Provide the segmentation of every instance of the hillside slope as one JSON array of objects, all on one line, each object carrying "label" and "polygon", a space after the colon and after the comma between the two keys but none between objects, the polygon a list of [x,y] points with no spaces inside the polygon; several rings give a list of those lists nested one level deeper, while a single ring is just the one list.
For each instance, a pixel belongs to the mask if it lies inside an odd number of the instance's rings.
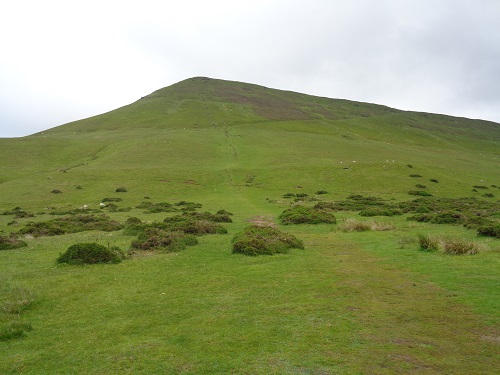
[{"label": "hillside slope", "polygon": [[[61,198],[49,194],[54,188],[63,191],[65,201],[76,202],[100,197],[117,184],[130,187],[131,196],[138,200],[145,194],[159,196],[167,189],[174,195],[211,193],[217,191],[240,196],[273,197],[301,185],[304,190],[327,189],[342,197],[351,193],[381,193],[401,199],[415,184],[415,179],[407,178],[411,174],[421,175],[424,180],[437,179],[441,183],[432,185],[434,195],[457,196],[470,195],[473,184],[486,185],[500,183],[498,174],[500,125],[490,122],[422,113],[400,111],[377,105],[317,97],[242,83],[198,77],[186,80],[154,92],[129,105],[101,115],[64,125],[23,138],[0,140],[0,206],[10,206],[20,199],[27,200],[35,206],[61,202]],[[84,190],[75,192],[75,185],[86,186]]]}]

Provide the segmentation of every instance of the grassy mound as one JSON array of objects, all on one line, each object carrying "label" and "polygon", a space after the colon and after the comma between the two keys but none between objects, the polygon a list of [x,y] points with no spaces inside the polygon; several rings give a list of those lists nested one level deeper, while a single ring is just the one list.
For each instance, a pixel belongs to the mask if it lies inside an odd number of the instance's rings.
[{"label": "grassy mound", "polygon": [[31,222],[26,225],[26,227],[19,230],[17,234],[29,234],[35,237],[61,235],[69,233],[74,233],[91,230],[110,231],[115,231],[124,228],[121,224],[111,219],[105,215],[74,215],[66,217],[59,218],[43,222]]},{"label": "grassy mound", "polygon": [[295,206],[282,212],[279,218],[283,224],[302,224],[306,223],[309,224],[332,223],[336,223],[336,219],[332,212],[328,210],[321,209],[313,207],[299,206]]},{"label": "grassy mound", "polygon": [[0,250],[2,250],[13,249],[27,246],[27,244],[23,241],[14,236],[0,236]]},{"label": "grassy mound", "polygon": [[175,232],[166,231],[158,228],[148,228],[141,233],[136,240],[131,243],[131,250],[155,250],[163,252],[173,252],[183,250],[188,246],[192,246],[198,244],[196,236],[177,231]]},{"label": "grassy mound", "polygon": [[122,261],[123,255],[118,247],[108,248],[102,245],[95,243],[78,243],[69,247],[66,252],[60,255],[57,260],[58,263],[65,263],[78,265],[85,264],[110,263],[118,263]]},{"label": "grassy mound", "polygon": [[261,226],[253,225],[247,227],[241,232],[237,233],[232,239],[233,247],[233,253],[238,253],[255,256],[256,255],[270,255],[280,253],[285,253],[292,248],[304,249],[304,246],[301,240],[290,234],[282,232],[278,229],[267,226]]}]

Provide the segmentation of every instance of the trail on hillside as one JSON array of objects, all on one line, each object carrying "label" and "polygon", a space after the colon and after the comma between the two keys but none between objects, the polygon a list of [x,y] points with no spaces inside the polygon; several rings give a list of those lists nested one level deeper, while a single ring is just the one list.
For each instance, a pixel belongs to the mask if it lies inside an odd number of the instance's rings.
[{"label": "trail on hillside", "polygon": [[499,329],[484,324],[484,318],[472,312],[470,308],[454,300],[450,292],[427,280],[425,276],[407,271],[384,263],[381,259],[364,250],[356,243],[340,241],[334,233],[320,239],[311,236],[307,248],[316,250],[316,246],[325,258],[325,263],[334,276],[339,276],[338,290],[330,295],[317,295],[321,299],[342,300],[361,326],[361,334],[366,343],[359,355],[363,360],[364,366],[363,373],[399,373],[422,374],[464,373],[471,374],[493,374],[500,367],[500,362],[497,357]]}]

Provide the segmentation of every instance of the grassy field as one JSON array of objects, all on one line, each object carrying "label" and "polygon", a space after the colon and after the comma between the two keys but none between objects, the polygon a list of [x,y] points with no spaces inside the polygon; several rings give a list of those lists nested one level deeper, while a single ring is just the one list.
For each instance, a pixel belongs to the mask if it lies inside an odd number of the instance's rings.
[{"label": "grassy field", "polygon": [[[478,237],[475,230],[459,225],[409,221],[408,215],[363,217],[356,211],[334,211],[338,224],[279,224],[279,213],[292,206],[344,200],[351,195],[376,196],[391,204],[416,199],[408,191],[424,191],[434,196],[429,199],[473,197],[495,208],[498,203],[500,125],[488,122],[395,110],[382,106],[316,97],[233,82],[194,78],[157,91],[124,108],[18,139],[0,139],[0,213],[19,207],[35,217],[15,217],[14,213],[0,215],[0,236],[19,231],[30,222],[42,222],[72,215],[50,215],[56,211],[96,210],[121,223],[134,216],[148,223],[161,221],[175,213],[150,213],[138,207],[142,202],[195,202],[203,205],[198,212],[232,211],[232,223],[223,223],[229,233],[199,236],[199,244],[171,253],[145,252],[118,263],[77,266],[56,264],[57,257],[76,242],[94,242],[127,250],[135,237],[119,231],[87,231],[49,237],[21,236],[28,246],[0,251],[0,328],[21,327],[21,337],[0,340],[1,374],[112,374],[119,373],[226,374],[495,374],[499,372],[500,243],[492,237]],[[253,222],[271,223],[303,240],[305,249],[293,249],[287,254],[251,257],[232,253],[231,238]],[[456,237],[480,243],[484,248],[476,255],[449,255],[419,250],[417,234]],[[340,229],[350,219],[392,224],[391,231],[348,232]],[[98,205],[106,198],[121,198],[114,211]],[[282,197],[286,194],[308,194],[303,200]],[[499,213],[493,209],[487,217],[498,223]]]}]

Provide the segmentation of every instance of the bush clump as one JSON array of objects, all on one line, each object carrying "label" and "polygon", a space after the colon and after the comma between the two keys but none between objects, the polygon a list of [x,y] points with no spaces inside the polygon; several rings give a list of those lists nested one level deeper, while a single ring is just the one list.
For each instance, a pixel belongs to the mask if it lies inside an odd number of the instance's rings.
[{"label": "bush clump", "polygon": [[1,236],[0,234],[0,250],[4,250],[11,249],[19,248],[27,246],[26,242],[25,242],[21,240],[15,236],[11,235],[12,236]]},{"label": "bush clump", "polygon": [[115,231],[124,228],[121,224],[111,219],[105,215],[74,215],[66,217],[59,218],[43,222],[30,222],[23,228],[18,231],[18,234],[29,234],[35,237],[46,236],[53,236],[92,230],[108,231]]},{"label": "bush clump", "polygon": [[204,220],[216,222],[220,222],[231,223],[232,219],[227,214],[219,213],[220,211],[219,212],[215,214],[211,214],[210,212],[184,212],[183,215],[192,218],[199,220]]},{"label": "bush clump", "polygon": [[186,246],[192,246],[198,244],[198,240],[194,235],[176,231],[175,232],[167,231],[157,228],[148,228],[139,235],[137,240],[133,241],[131,244],[131,250],[154,250],[162,252],[174,252],[182,250],[186,248]]},{"label": "bush clump", "polygon": [[247,227],[241,232],[237,233],[232,239],[233,247],[232,253],[239,253],[252,256],[261,255],[269,255],[281,253],[285,253],[292,248],[304,249],[303,242],[293,235],[281,231],[275,228],[268,226],[251,225]]},{"label": "bush clump", "polygon": [[169,203],[165,202],[154,203],[152,202],[143,202],[138,206],[136,208],[144,209],[146,213],[151,213],[170,212],[174,212],[179,211],[177,208],[173,207],[173,205]]},{"label": "bush clump", "polygon": [[402,211],[398,209],[386,207],[370,207],[368,208],[363,210],[359,212],[360,217],[361,216],[367,217],[376,216],[386,216],[390,217],[396,215],[401,215]]},{"label": "bush clump", "polygon": [[500,238],[500,223],[490,223],[492,224],[480,226],[477,230],[478,235],[485,236]]},{"label": "bush clump", "polygon": [[325,210],[312,207],[300,206],[294,206],[284,211],[280,214],[279,218],[283,224],[287,225],[292,224],[309,224],[332,223],[336,223],[336,218],[332,212],[328,210]]},{"label": "bush clump", "polygon": [[115,192],[127,192],[127,189],[124,187],[120,187],[116,189]]},{"label": "bush clump", "polygon": [[222,225],[212,221],[206,220],[198,220],[194,218],[188,216],[180,215],[169,217],[164,219],[163,225],[161,228],[166,230],[173,231],[180,231],[185,233],[198,235],[211,234],[223,234],[227,233],[227,229]]},{"label": "bush clump", "polygon": [[429,193],[429,192],[421,190],[412,190],[408,191],[408,194],[411,195],[419,196],[430,197],[433,195]]},{"label": "bush clump", "polygon": [[106,263],[117,263],[121,262],[123,258],[123,254],[119,248],[115,247],[108,248],[102,245],[95,243],[78,243],[71,246],[62,254],[58,257],[57,262],[60,263],[64,263],[76,265]]}]

